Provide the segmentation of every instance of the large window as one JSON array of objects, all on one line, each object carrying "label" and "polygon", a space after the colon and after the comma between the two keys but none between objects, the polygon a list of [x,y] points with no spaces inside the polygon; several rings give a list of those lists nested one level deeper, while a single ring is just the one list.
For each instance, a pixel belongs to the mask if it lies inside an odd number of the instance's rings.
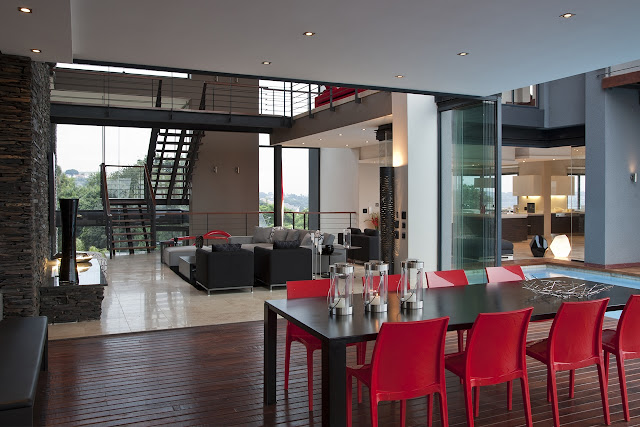
[{"label": "large window", "polygon": [[516,174],[509,174],[507,175],[502,175],[501,184],[501,206],[502,212],[514,212],[514,206],[518,206],[518,197],[513,194],[513,179]]},{"label": "large window", "polygon": [[585,198],[586,194],[585,190],[586,186],[586,182],[585,175],[572,175],[573,181],[573,187],[575,191],[574,195],[568,196],[568,208],[577,211],[584,211],[586,207]]}]

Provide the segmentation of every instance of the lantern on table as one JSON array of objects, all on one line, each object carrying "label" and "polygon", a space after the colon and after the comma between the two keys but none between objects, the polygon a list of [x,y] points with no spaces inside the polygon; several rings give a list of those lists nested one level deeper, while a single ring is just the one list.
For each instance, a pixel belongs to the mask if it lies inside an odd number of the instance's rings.
[{"label": "lantern on table", "polygon": [[423,307],[424,279],[424,262],[414,259],[408,259],[401,262],[401,277],[399,285],[400,289],[399,295],[402,308],[411,310],[416,309],[420,309]]},{"label": "lantern on table", "polygon": [[330,266],[330,288],[328,298],[329,311],[331,315],[348,315],[352,314],[353,306],[353,293],[354,267],[352,264],[344,263],[337,263]]},{"label": "lantern on table", "polygon": [[365,274],[364,279],[364,299],[365,311],[374,312],[387,312],[388,285],[388,272],[389,268],[388,264],[377,260],[364,263]]}]

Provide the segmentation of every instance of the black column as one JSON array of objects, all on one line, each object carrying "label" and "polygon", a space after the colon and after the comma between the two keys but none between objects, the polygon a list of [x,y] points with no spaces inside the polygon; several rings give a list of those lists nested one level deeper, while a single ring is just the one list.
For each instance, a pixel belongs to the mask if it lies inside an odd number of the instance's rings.
[{"label": "black column", "polygon": [[[316,148],[308,150],[309,154],[309,212],[319,212],[320,210],[320,150]],[[320,219],[318,214],[308,215],[308,221],[307,228],[310,230],[316,230],[320,229]]]},{"label": "black column", "polygon": [[394,270],[394,257],[395,229],[394,225],[395,217],[394,173],[394,168],[389,166],[384,167],[380,167],[380,229],[381,251],[381,259],[388,264],[392,273]]},{"label": "black column", "polygon": [[283,226],[283,221],[281,208],[282,204],[282,146],[274,146],[274,226]]}]

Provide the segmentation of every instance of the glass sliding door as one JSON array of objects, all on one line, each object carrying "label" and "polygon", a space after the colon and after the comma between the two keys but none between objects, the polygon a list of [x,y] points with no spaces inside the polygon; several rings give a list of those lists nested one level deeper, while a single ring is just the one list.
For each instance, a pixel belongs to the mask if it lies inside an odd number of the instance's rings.
[{"label": "glass sliding door", "polygon": [[440,112],[440,167],[441,171],[440,210],[440,269],[464,269],[467,273],[470,283],[479,283],[484,281],[484,267],[497,265],[501,251],[501,246],[496,238],[498,230],[497,221],[500,217],[499,184],[496,179],[498,151],[497,144],[497,121],[496,101],[479,101]]}]

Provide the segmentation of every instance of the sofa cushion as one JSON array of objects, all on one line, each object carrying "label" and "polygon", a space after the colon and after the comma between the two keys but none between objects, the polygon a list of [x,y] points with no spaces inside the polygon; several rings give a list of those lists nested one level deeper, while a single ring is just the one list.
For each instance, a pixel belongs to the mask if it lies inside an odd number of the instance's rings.
[{"label": "sofa cushion", "polygon": [[216,245],[212,245],[211,250],[213,252],[224,252],[237,251],[241,250],[241,244],[220,244]]},{"label": "sofa cushion", "polygon": [[274,229],[272,236],[272,242],[280,241],[284,241],[287,240],[287,237],[289,230],[285,229]]},{"label": "sofa cushion", "polygon": [[292,241],[280,241],[276,240],[273,244],[273,249],[294,249],[300,247],[300,243],[302,243],[298,240]]},{"label": "sofa cushion", "polygon": [[253,243],[272,243],[271,238],[274,231],[272,227],[262,227],[256,226],[254,232],[253,239]]},{"label": "sofa cushion", "polygon": [[325,233],[324,234],[323,243],[321,244],[326,245],[331,245],[334,243],[335,237],[333,234]]},{"label": "sofa cushion", "polygon": [[288,229],[290,230],[287,230],[286,241],[290,241],[303,240],[301,239],[300,238],[300,234],[299,230],[292,229]]},{"label": "sofa cushion", "polygon": [[379,235],[379,231],[375,229],[365,229],[364,232],[365,235],[370,236],[377,236]]},{"label": "sofa cushion", "polygon": [[361,234],[361,230],[358,228],[349,228],[347,229],[351,230],[351,234],[353,235],[354,234]]}]

